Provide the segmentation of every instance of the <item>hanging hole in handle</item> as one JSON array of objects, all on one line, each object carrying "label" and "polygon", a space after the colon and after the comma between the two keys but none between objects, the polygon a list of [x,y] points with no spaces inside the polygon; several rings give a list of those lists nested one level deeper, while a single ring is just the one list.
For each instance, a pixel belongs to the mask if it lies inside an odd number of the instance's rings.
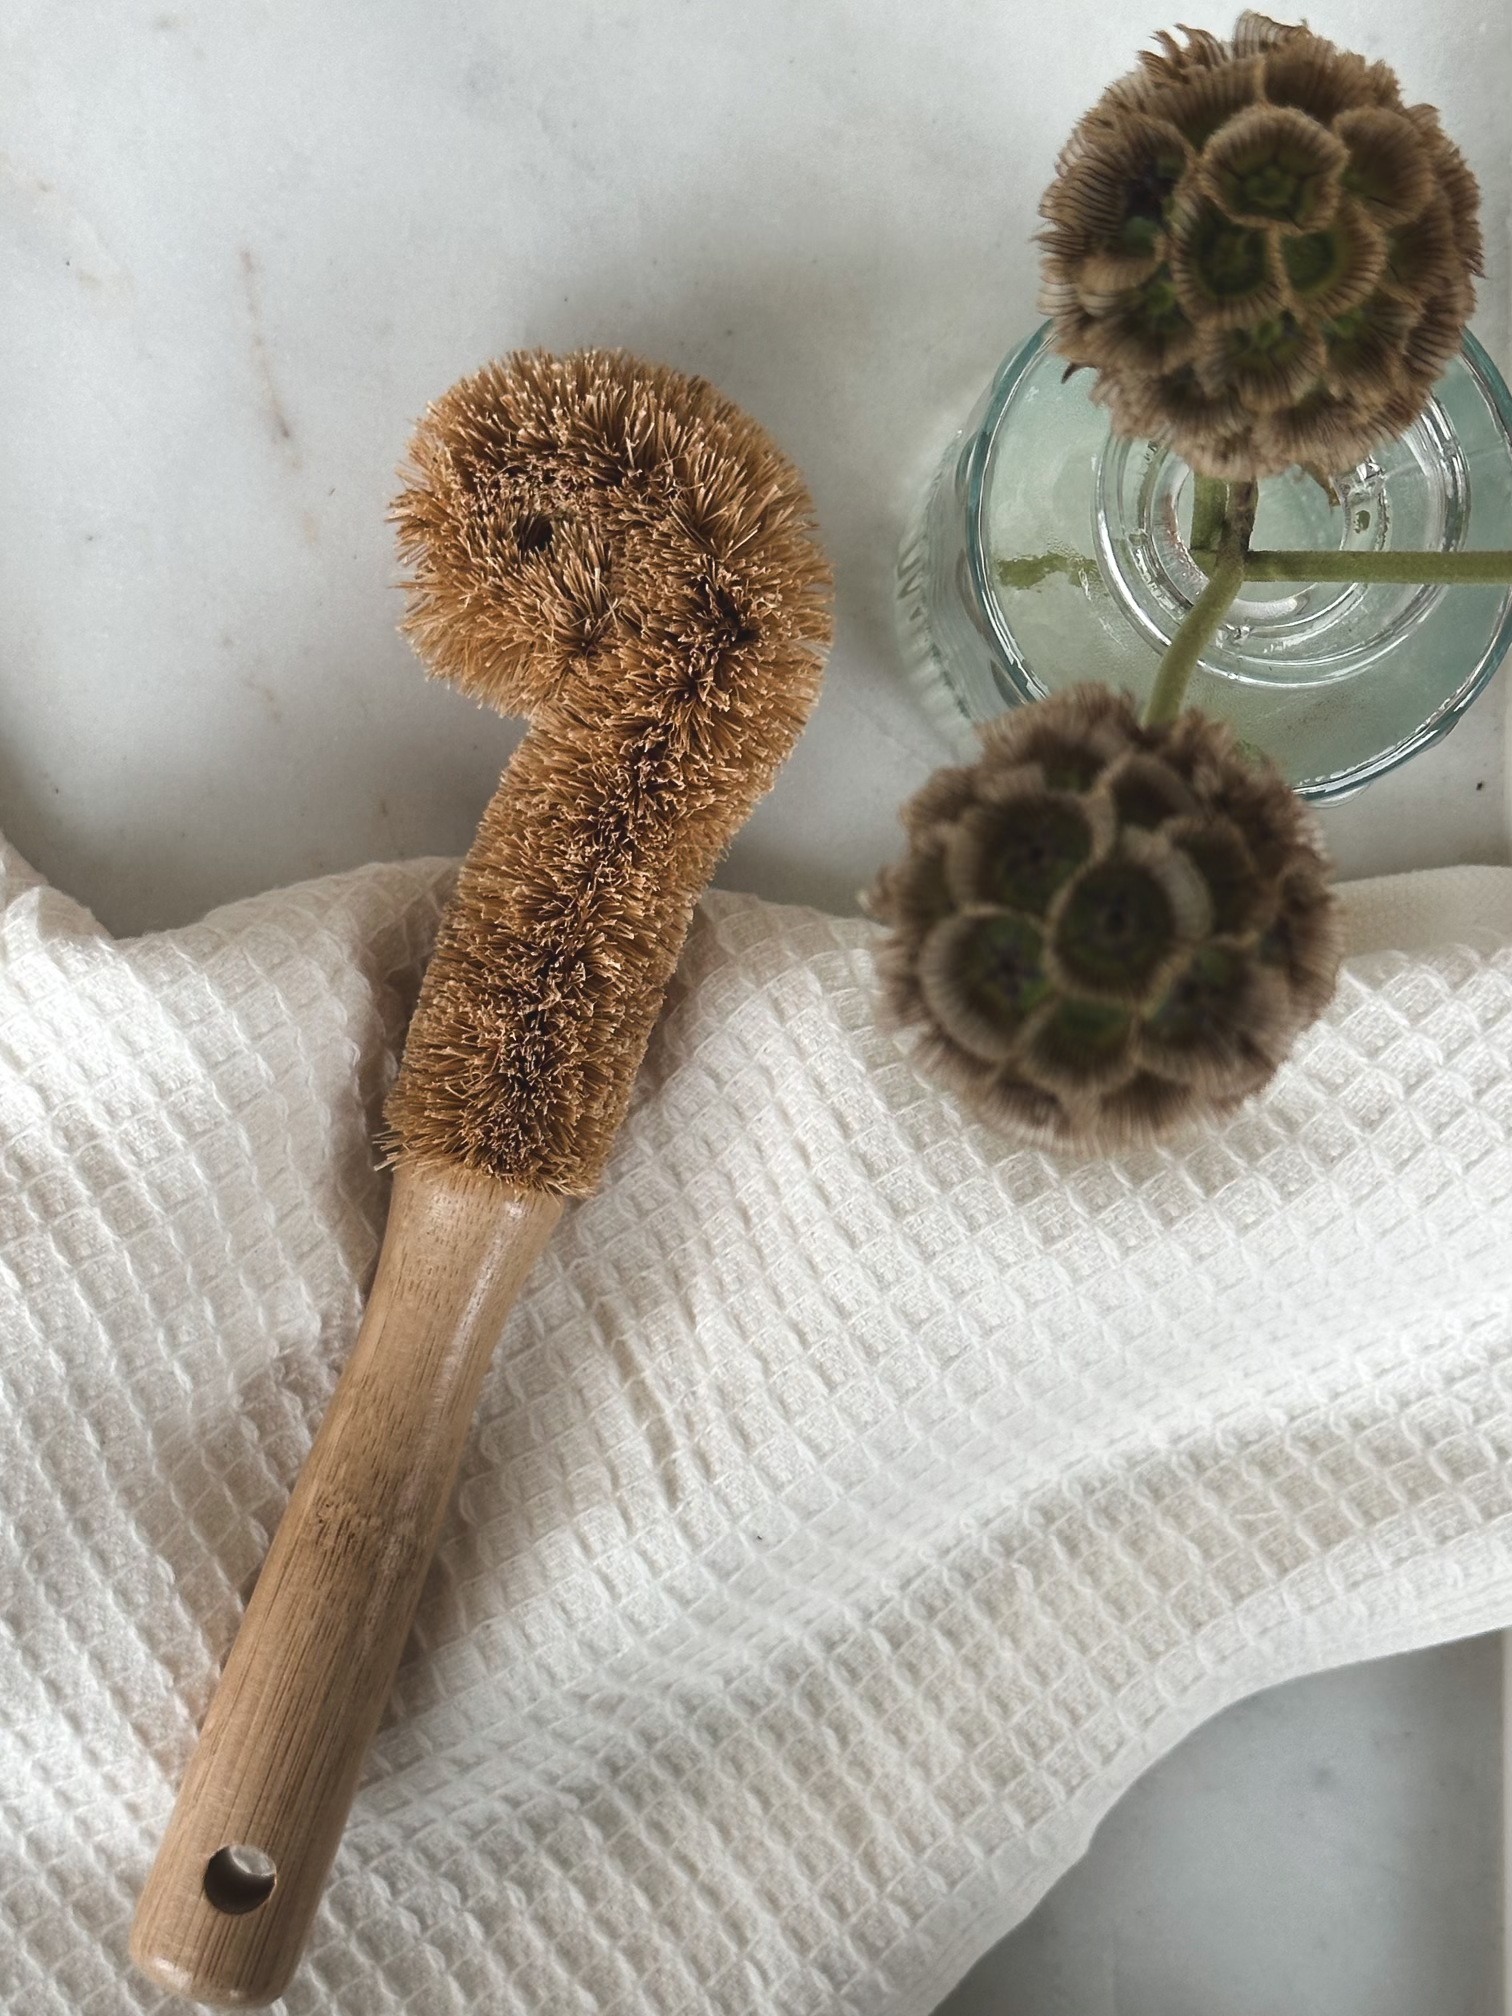
[{"label": "hanging hole in handle", "polygon": [[204,1894],[212,1907],[228,1915],[242,1915],[258,1908],[272,1893],[276,1880],[276,1865],[262,1850],[243,1844],[230,1844],[218,1850],[206,1864],[203,1881]]}]

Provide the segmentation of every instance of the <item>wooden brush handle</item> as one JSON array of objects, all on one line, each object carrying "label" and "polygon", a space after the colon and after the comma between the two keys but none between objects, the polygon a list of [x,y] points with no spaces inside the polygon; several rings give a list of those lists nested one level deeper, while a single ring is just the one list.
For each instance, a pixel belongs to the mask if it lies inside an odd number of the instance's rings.
[{"label": "wooden brush handle", "polygon": [[510,1305],[560,1213],[561,1200],[455,1170],[399,1164],[375,1283],[354,1349],[274,1538],[213,1700],[133,1923],[130,1954],[164,1988],[221,2007],[261,2005],[279,1996],[298,1963],[371,1741],[394,1678],[445,1512],[486,1366]]}]

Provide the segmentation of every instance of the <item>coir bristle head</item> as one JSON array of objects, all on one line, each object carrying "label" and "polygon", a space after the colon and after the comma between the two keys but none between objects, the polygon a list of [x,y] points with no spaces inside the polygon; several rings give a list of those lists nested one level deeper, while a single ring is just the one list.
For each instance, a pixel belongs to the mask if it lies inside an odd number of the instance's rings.
[{"label": "coir bristle head", "polygon": [[828,567],[814,539],[812,506],[796,472],[757,425],[703,381],[608,351],[521,353],[458,383],[421,421],[395,514],[401,554],[413,569],[404,628],[430,669],[499,711],[528,713],[532,723],[486,812],[443,922],[386,1116],[392,1153],[480,1170],[516,1187],[584,1195],[596,1184],[696,902],[718,859],[789,753],[815,700],[830,629]]}]

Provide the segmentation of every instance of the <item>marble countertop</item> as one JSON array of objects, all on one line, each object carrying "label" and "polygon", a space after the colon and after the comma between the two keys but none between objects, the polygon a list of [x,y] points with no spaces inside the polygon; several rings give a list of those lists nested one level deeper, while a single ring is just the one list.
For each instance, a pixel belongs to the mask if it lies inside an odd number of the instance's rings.
[{"label": "marble countertop", "polygon": [[[1034,324],[1036,203],[1071,123],[1157,26],[1142,0],[833,4],[516,0],[508,9],[411,0],[234,6],[15,0],[2,13],[0,220],[10,291],[0,342],[9,431],[0,474],[0,819],[22,851],[120,933],[183,922],[223,899],[369,859],[463,851],[516,730],[423,677],[395,628],[401,602],[387,509],[412,421],[453,379],[515,346],[617,345],[707,376],[764,423],[805,469],[837,572],[837,637],[824,698],[796,755],[722,868],[724,885],[843,910],[897,844],[896,806],[947,753],[906,682],[893,640],[891,574],[904,513],[1001,356]],[[1483,181],[1489,255],[1475,328],[1507,364],[1512,167],[1503,127],[1512,17],[1464,4],[1447,17],[1347,0],[1312,25],[1397,66],[1409,94],[1434,100]],[[1448,742],[1326,819],[1343,874],[1508,857],[1500,679]]]},{"label": "marble countertop", "polygon": [[[892,571],[904,514],[1000,359],[1035,324],[1035,206],[1071,124],[1161,24],[1145,0],[933,0],[746,0],[559,0],[210,3],[206,0],[12,0],[0,13],[0,227],[9,296],[0,331],[7,450],[0,462],[0,825],[42,871],[122,934],[189,921],[216,902],[370,859],[463,852],[517,730],[424,678],[404,642],[388,506],[412,422],[454,379],[514,347],[620,346],[709,378],[760,420],[805,470],[837,570],[837,635],[824,696],[797,753],[720,870],[723,885],[842,910],[898,846],[897,806],[949,752],[908,684],[893,640]],[[1308,18],[1318,31],[1395,64],[1410,97],[1433,100],[1482,182],[1488,256],[1474,327],[1504,371],[1512,360],[1512,150],[1505,135],[1512,20],[1505,6],[1338,0]],[[1448,741],[1324,819],[1342,874],[1509,858],[1504,672]],[[1181,1857],[1180,1832],[1139,1822],[1134,1863]],[[1138,1871],[1072,1922],[1104,1940],[1112,1896],[1138,1910]],[[1302,1795],[1271,1827],[1279,1856],[1317,1821]],[[1288,2016],[1345,2006],[1291,1980]],[[1034,1931],[1002,1982],[1040,1980]],[[1376,2016],[1397,2016],[1369,1973],[1357,1977]],[[1068,2016],[1105,2006],[1067,1987]]]}]

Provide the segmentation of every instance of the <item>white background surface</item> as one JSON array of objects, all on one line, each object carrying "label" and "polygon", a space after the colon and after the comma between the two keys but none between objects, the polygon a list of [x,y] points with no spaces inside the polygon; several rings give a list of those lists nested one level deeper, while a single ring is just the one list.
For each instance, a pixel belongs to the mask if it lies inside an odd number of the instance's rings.
[{"label": "white background surface", "polygon": [[[6,443],[0,462],[0,823],[35,863],[120,933],[183,922],[223,899],[369,859],[463,851],[515,731],[422,677],[394,630],[400,604],[386,510],[409,429],[429,398],[491,356],[518,346],[620,345],[709,377],[765,424],[807,472],[837,574],[837,639],[825,696],[799,752],[721,871],[724,885],[843,909],[896,844],[896,806],[946,754],[902,677],[891,638],[891,565],[907,504],[1001,357],[1035,323],[1034,208],[1070,125],[1161,23],[1144,0],[934,0],[931,6],[785,0],[517,0],[493,6],[433,0],[124,4],[3,0],[0,10],[0,230],[9,297],[0,328]],[[1503,6],[1373,7],[1352,0],[1309,17],[1318,30],[1396,64],[1409,96],[1433,99],[1483,182],[1489,263],[1475,327],[1504,370],[1512,319],[1506,102],[1512,75],[1512,18]],[[1449,742],[1326,820],[1345,874],[1508,857],[1501,679]],[[1306,1797],[1263,1822],[1310,1853],[1391,1825],[1358,1772],[1355,1834],[1321,1833]],[[1107,1937],[1119,1869],[1108,1863],[1085,1936]],[[1180,1849],[1151,1822],[1133,1859],[1147,1869]],[[1446,1854],[1480,1855],[1481,1824],[1447,1822]],[[1272,2003],[1212,1998],[1203,2016],[1249,2016]],[[1428,1743],[1419,1794],[1448,1783]],[[1405,2016],[1367,1973],[1373,2016]],[[1307,2016],[1306,1990],[1294,1982],[1281,2009]],[[1067,2016],[1101,2016],[1101,2005],[1070,1995]]]}]

